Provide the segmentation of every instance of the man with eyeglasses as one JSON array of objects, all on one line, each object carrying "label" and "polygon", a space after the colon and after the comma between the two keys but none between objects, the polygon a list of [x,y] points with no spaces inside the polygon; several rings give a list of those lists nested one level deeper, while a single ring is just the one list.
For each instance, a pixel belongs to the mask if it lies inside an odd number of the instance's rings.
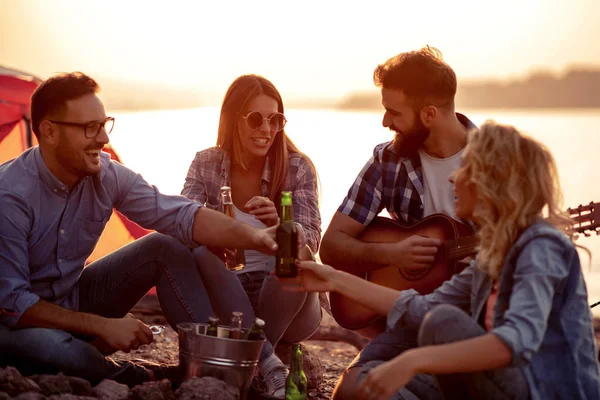
[{"label": "man with eyeglasses", "polygon": [[[152,333],[148,326],[127,314],[149,289],[155,286],[163,312],[172,326],[182,322],[205,322],[209,316],[205,306],[209,301],[190,250],[200,244],[226,248],[249,248],[272,253],[276,249],[275,228],[257,229],[181,196],[165,196],[138,174],[114,161],[102,149],[108,142],[115,119],[106,115],[103,103],[97,94],[100,86],[91,78],[78,72],[54,76],[42,83],[33,94],[31,104],[32,128],[40,144],[0,167],[0,366],[15,365],[24,375],[62,372],[87,379],[94,384],[106,378],[133,386],[149,380],[168,378],[177,381],[177,369],[149,363],[116,362],[103,355],[119,350],[128,352],[152,341]],[[84,267],[114,209],[142,226],[156,231]]]}]

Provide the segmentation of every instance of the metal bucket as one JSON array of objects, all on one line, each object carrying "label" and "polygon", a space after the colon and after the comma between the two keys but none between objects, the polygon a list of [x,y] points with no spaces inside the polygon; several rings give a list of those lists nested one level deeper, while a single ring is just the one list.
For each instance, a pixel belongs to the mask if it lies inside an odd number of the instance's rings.
[{"label": "metal bucket", "polygon": [[194,377],[213,376],[239,389],[241,398],[245,399],[253,378],[263,344],[265,340],[237,340],[228,338],[230,329],[219,325],[217,337],[205,335],[207,324],[201,323],[182,323],[177,325],[179,341],[179,358],[181,371],[184,380]]}]

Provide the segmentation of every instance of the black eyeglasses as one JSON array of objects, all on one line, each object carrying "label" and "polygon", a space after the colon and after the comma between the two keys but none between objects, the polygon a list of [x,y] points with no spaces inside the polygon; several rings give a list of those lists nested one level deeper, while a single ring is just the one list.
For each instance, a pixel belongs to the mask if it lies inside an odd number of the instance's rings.
[{"label": "black eyeglasses", "polygon": [[99,122],[95,121],[87,123],[80,123],[64,121],[48,120],[50,122],[61,125],[79,127],[84,129],[84,133],[87,138],[95,138],[99,134],[101,129],[104,128],[107,134],[110,134],[114,126],[115,117],[107,117],[104,122]]},{"label": "black eyeglasses", "polygon": [[264,117],[262,113],[258,111],[251,111],[246,116],[242,116],[246,121],[248,128],[252,130],[256,130],[260,129],[266,119],[267,119],[269,127],[272,131],[279,132],[283,129],[287,121],[283,113],[277,113],[273,114],[268,118]]}]

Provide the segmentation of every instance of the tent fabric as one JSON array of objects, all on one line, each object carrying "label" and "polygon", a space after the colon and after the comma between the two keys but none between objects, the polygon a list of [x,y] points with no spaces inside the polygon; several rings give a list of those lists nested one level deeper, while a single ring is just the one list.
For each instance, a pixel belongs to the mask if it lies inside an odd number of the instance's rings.
[{"label": "tent fabric", "polygon": [[[31,131],[29,114],[30,100],[31,95],[42,80],[24,72],[0,66],[0,164],[15,158],[28,148],[37,145],[37,140]],[[142,228],[115,210],[114,211],[95,249],[88,259],[88,264],[151,232]],[[111,146],[107,145],[104,150],[111,154],[111,158],[120,162],[120,158]]]}]

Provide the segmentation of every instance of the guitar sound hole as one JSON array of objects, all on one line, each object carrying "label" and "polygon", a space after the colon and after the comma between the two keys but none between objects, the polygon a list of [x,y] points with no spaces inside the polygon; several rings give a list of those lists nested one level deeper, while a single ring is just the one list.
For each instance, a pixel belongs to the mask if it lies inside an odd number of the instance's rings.
[{"label": "guitar sound hole", "polygon": [[431,267],[423,269],[421,268],[402,268],[398,269],[399,272],[404,279],[408,281],[415,281],[421,279],[427,275],[433,267],[432,265]]}]

